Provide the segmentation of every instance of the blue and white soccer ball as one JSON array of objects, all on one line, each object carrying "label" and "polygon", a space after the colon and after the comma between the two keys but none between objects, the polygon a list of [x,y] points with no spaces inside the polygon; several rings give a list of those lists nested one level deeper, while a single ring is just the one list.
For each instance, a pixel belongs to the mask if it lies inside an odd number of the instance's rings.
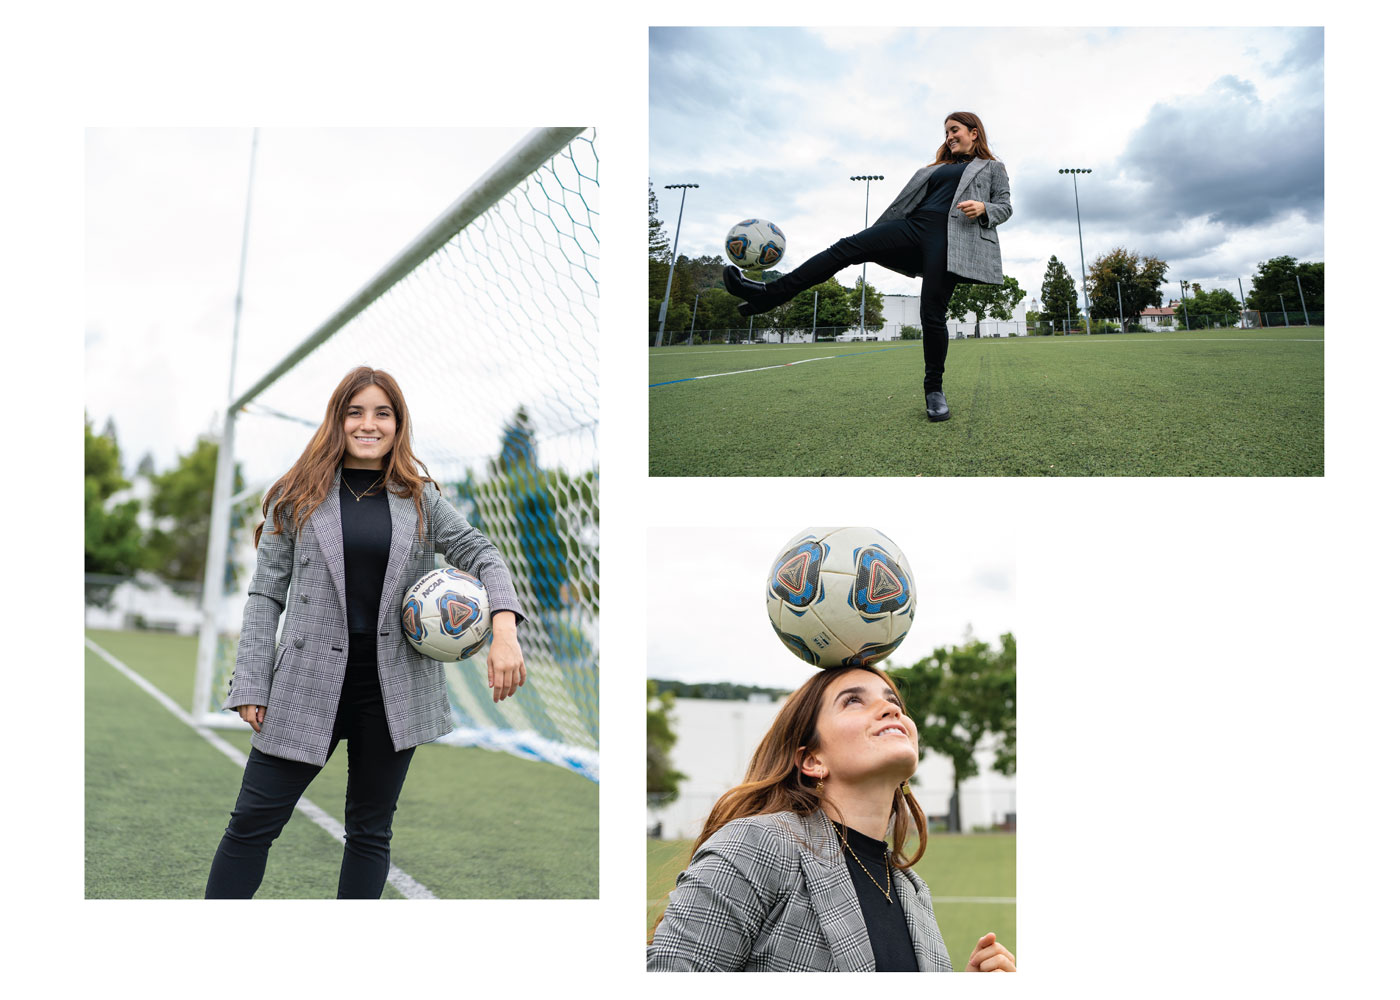
[{"label": "blue and white soccer ball", "polygon": [[763,270],[773,267],[782,259],[786,244],[785,237],[779,228],[769,221],[753,218],[740,222],[731,228],[725,242],[725,249],[728,259],[742,270]]},{"label": "blue and white soccer ball", "polygon": [[773,629],[787,648],[807,663],[823,668],[871,665],[887,657],[901,643],[912,625],[917,597],[913,575],[901,550],[886,536],[870,527],[808,528],[787,542],[771,566],[767,583],[767,609]]},{"label": "blue and white soccer ball", "polygon": [[420,578],[406,593],[402,606],[402,625],[406,638],[418,651],[435,660],[449,662],[466,659],[480,650],[489,641],[491,626],[490,607],[484,587],[476,577],[455,568],[448,567],[434,570]]}]

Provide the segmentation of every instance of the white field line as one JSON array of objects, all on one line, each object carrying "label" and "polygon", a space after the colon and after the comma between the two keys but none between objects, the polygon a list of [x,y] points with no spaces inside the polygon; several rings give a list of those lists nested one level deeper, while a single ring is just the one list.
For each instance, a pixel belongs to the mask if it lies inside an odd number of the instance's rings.
[{"label": "white field line", "polygon": [[967,903],[1016,904],[1016,897],[940,897],[935,896],[931,899],[935,903]]},{"label": "white field line", "polygon": [[829,360],[838,356],[824,356],[826,357],[809,358],[778,365],[745,370],[740,370],[703,375],[690,377],[690,380],[696,380],[738,374],[774,369],[778,367],[785,367],[818,360]]},{"label": "white field line", "polygon": [[[247,757],[225,742],[210,729],[199,724],[166,695],[144,678],[86,636],[85,646],[101,657],[238,766],[246,767]],[[296,809],[343,844],[345,829],[322,809],[304,797],[299,800]],[[390,865],[388,882],[409,899],[437,899],[433,893],[396,866]]]}]

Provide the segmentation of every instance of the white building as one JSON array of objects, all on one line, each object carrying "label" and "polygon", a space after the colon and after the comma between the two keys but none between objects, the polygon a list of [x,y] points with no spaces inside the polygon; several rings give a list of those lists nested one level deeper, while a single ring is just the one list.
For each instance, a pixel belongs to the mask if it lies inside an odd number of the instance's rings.
[{"label": "white building", "polygon": [[[879,340],[899,340],[901,326],[906,325],[921,328],[920,314],[920,296],[887,294],[883,295],[883,313],[886,324],[878,331],[868,331],[868,335]],[[980,324],[982,337],[1026,336],[1026,303],[1024,299],[1013,308],[1011,321],[985,320]],[[949,316],[948,323],[950,339],[971,337],[977,327],[974,314],[969,313],[960,317]],[[858,330],[838,338],[843,340],[858,339]]]}]

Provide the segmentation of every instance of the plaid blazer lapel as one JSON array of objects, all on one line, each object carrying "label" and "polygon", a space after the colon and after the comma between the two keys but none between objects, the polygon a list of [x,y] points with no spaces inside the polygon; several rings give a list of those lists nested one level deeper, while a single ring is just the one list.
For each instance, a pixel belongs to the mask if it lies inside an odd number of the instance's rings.
[{"label": "plaid blazer lapel", "polygon": [[820,928],[828,943],[837,971],[876,971],[875,961],[859,900],[855,892],[834,828],[821,809],[804,819],[806,841],[813,850],[799,852],[800,862]]},{"label": "plaid blazer lapel", "polygon": [[399,608],[406,586],[400,579],[402,575],[417,532],[417,508],[412,497],[400,497],[389,490],[388,499],[391,522],[391,540],[380,604],[378,622],[380,628],[390,608],[394,608],[394,617],[398,618]]},{"label": "plaid blazer lapel", "polygon": [[346,617],[346,606],[343,533],[340,512],[340,492],[341,472],[337,467],[328,497],[316,508],[307,522],[322,553],[331,576],[342,614],[342,622],[349,621]]},{"label": "plaid blazer lapel", "polygon": [[936,956],[942,954],[942,949],[936,946],[928,920],[924,918],[925,909],[930,905],[928,900],[920,901],[914,880],[901,871],[895,876],[896,888],[905,917],[920,972],[941,971]]},{"label": "plaid blazer lapel", "polygon": [[971,161],[962,173],[952,202],[954,206],[964,200],[962,196],[972,179],[992,161],[980,158]]}]

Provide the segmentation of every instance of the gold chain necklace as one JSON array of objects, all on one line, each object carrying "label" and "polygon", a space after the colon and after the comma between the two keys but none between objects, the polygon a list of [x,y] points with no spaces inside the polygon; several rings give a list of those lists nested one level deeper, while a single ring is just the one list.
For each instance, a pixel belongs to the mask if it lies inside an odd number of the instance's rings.
[{"label": "gold chain necklace", "polygon": [[349,486],[348,482],[342,477],[342,483],[353,495],[357,503],[361,500],[380,484],[382,476],[362,493],[356,494],[353,488]]},{"label": "gold chain necklace", "polygon": [[892,886],[889,863],[889,853],[887,846],[884,855],[885,864],[886,886],[882,889],[878,882],[864,865],[860,858],[850,846],[845,835],[844,828],[834,823],[841,841],[843,845],[870,879],[885,896],[887,903],[892,903]]}]

